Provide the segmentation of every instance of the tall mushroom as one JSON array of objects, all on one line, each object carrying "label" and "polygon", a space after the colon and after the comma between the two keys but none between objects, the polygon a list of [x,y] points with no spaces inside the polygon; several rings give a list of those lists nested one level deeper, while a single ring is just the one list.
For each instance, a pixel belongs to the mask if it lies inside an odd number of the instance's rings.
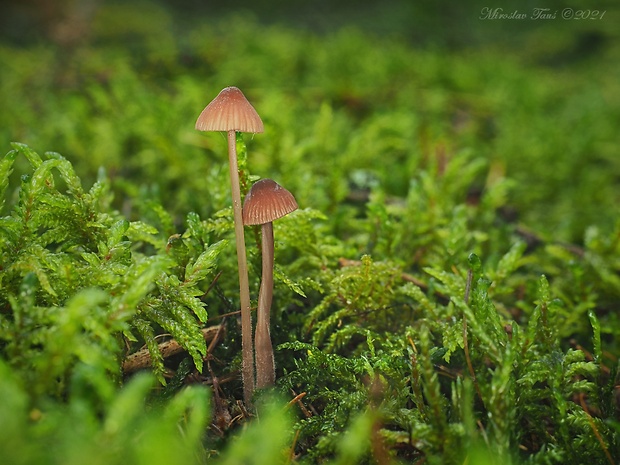
[{"label": "tall mushroom", "polygon": [[254,364],[252,344],[252,326],[249,287],[242,215],[242,208],[236,146],[236,132],[262,133],[264,129],[263,123],[255,110],[240,90],[235,87],[227,87],[222,90],[217,97],[210,102],[201,113],[196,122],[196,129],[203,131],[227,131],[229,163],[235,231],[240,291],[242,342],[242,370],[244,394],[244,401],[250,405],[254,389]]},{"label": "tall mushroom", "polygon": [[261,225],[262,272],[258,303],[256,331],[255,336],[256,378],[258,388],[266,387],[275,383],[275,369],[272,345],[270,335],[270,310],[272,301],[273,289],[274,241],[272,222],[297,209],[298,206],[292,194],[274,181],[270,179],[263,179],[253,185],[245,198],[243,208],[243,220],[245,225]]}]

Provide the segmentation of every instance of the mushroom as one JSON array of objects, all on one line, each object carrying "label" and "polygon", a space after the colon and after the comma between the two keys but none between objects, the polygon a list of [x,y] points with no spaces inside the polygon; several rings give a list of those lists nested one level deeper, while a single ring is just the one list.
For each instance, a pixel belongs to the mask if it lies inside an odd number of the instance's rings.
[{"label": "mushroom", "polygon": [[250,405],[254,389],[254,364],[252,344],[252,326],[249,287],[242,215],[242,208],[236,146],[236,132],[262,133],[264,129],[263,123],[255,110],[240,90],[236,87],[226,87],[202,111],[196,122],[195,129],[203,131],[227,131],[229,162],[237,255],[240,289],[242,348],[242,372],[245,404]]},{"label": "mushroom", "polygon": [[245,225],[261,225],[262,274],[258,302],[255,341],[256,374],[257,388],[262,388],[272,385],[275,381],[275,369],[273,351],[270,335],[270,311],[273,293],[274,239],[272,222],[299,208],[291,193],[271,179],[263,179],[253,184],[245,198],[243,208],[243,220]]}]

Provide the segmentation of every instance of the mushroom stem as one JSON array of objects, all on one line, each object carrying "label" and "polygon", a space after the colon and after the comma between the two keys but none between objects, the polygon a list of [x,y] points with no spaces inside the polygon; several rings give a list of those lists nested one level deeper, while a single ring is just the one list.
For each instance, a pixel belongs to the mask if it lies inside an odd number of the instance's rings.
[{"label": "mushroom stem", "polygon": [[257,388],[263,388],[274,384],[275,380],[275,367],[273,349],[270,334],[270,310],[272,302],[273,290],[274,246],[273,223],[269,222],[262,225],[261,249],[262,255],[262,271],[261,282],[258,301],[257,318],[255,341],[255,345],[257,384]]},{"label": "mushroom stem", "polygon": [[245,225],[261,225],[262,238],[261,242],[262,262],[262,275],[258,301],[257,324],[255,340],[256,374],[257,387],[262,388],[274,384],[275,380],[275,368],[272,345],[270,335],[270,310],[273,294],[274,243],[272,222],[296,210],[298,206],[292,194],[274,181],[270,179],[263,179],[253,184],[245,198],[242,213]]},{"label": "mushroom stem", "polygon": [[242,347],[242,373],[245,405],[251,405],[254,388],[254,365],[252,337],[252,326],[250,300],[248,272],[245,245],[240,188],[236,147],[236,130],[227,130],[228,140],[229,165],[230,173],[235,232],[240,291]]}]

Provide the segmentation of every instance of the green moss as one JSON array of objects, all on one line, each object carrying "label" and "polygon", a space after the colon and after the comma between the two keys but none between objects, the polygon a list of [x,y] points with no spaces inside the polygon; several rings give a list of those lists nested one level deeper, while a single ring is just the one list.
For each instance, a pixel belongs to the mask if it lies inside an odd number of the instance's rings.
[{"label": "green moss", "polygon": [[[114,336],[123,333],[132,341],[132,330],[136,330],[151,349],[157,372],[163,382],[163,361],[154,341],[154,325],[171,333],[190,354],[199,371],[207,349],[198,325],[208,319],[204,304],[197,298],[205,293],[200,287],[212,272],[225,241],[207,245],[198,238],[185,238],[186,243],[193,244],[194,257],[175,255],[169,252],[158,230],[143,222],[129,222],[109,209],[107,180],[103,177],[86,193],[70,163],[58,154],[46,154],[45,161],[25,145],[13,144],[15,149],[6,156],[2,174],[6,185],[16,154],[24,155],[32,166],[33,173],[22,178],[19,199],[10,215],[2,218],[3,237],[0,282],[5,292],[0,303],[4,310],[1,316],[2,337],[13,364],[29,376],[37,393],[62,395],[73,364],[77,361],[86,362],[112,375],[118,372],[117,359],[121,350]],[[148,255],[143,252],[147,244],[152,249]]]}]

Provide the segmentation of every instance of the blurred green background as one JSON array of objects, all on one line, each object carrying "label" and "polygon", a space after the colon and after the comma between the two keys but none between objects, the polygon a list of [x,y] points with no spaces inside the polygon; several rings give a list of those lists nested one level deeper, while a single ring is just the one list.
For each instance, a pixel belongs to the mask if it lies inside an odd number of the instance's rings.
[{"label": "blurred green background", "polygon": [[[520,221],[539,232],[561,240],[581,242],[589,224],[611,227],[616,222],[620,185],[620,164],[617,145],[620,106],[618,8],[615,2],[556,1],[491,3],[476,1],[439,5],[435,2],[395,0],[368,2],[241,1],[230,4],[184,0],[179,2],[34,0],[2,3],[0,58],[3,64],[1,80],[0,139],[8,151],[8,141],[24,142],[41,151],[56,150],[70,159],[88,185],[102,166],[114,180],[117,206],[134,217],[130,198],[140,195],[154,197],[182,217],[191,209],[207,216],[225,205],[226,197],[208,186],[225,181],[221,172],[222,140],[197,134],[193,128],[195,117],[220,89],[230,84],[241,87],[266,121],[267,133],[251,139],[251,169],[258,175],[275,177],[297,192],[302,201],[329,212],[377,182],[388,195],[405,198],[415,173],[433,153],[469,151],[487,161],[487,174],[481,173],[469,189],[474,197],[489,182],[480,176],[513,181],[503,213],[509,221]],[[307,179],[316,174],[321,195],[307,194]],[[548,8],[552,18],[537,18],[536,8]],[[500,17],[515,13],[527,16],[518,20]],[[198,204],[196,198],[212,198],[212,202]]]},{"label": "blurred green background", "polygon": [[[493,2],[479,0],[441,4],[427,0],[417,1],[400,0],[372,1],[341,0],[337,1],[321,0],[312,2],[275,0],[220,2],[200,0],[136,1],[116,2],[108,0],[9,0],[2,3],[2,35],[21,43],[37,39],[52,38],[59,35],[59,30],[71,21],[83,20],[87,30],[103,8],[115,5],[132,5],[145,12],[145,18],[152,9],[164,11],[171,15],[179,32],[189,26],[207,21],[212,22],[233,14],[250,14],[262,24],[282,24],[292,28],[302,28],[324,33],[346,26],[355,26],[371,33],[386,35],[398,35],[410,41],[414,45],[431,45],[458,48],[473,46],[505,45],[526,46],[535,31],[549,40],[554,36],[576,47],[571,51],[589,55],[612,39],[617,6],[616,2],[604,0],[595,3],[588,1],[515,1]],[[602,21],[573,19],[568,21],[561,19],[561,11],[565,9],[605,12]],[[484,20],[488,10],[502,9],[504,14],[515,12],[528,15],[526,20]],[[555,19],[537,19],[535,9],[548,9],[550,14],[556,13]],[[544,44],[539,42],[535,48],[544,51]]]}]

